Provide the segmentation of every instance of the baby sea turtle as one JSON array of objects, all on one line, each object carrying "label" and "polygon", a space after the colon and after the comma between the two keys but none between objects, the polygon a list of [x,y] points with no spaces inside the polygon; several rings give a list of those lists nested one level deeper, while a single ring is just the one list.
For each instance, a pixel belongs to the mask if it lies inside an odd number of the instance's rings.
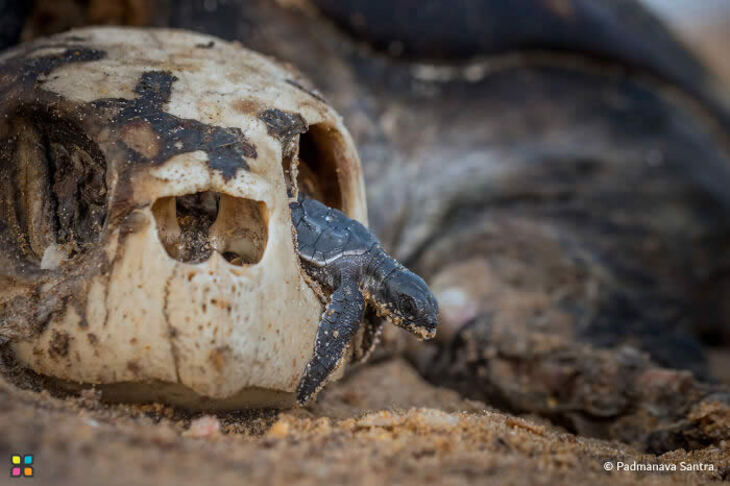
[{"label": "baby sea turtle", "polygon": [[[310,278],[332,292],[318,327],[313,355],[297,388],[297,399],[301,405],[318,391],[344,358],[347,347],[361,326],[366,304],[370,304],[379,315],[423,339],[431,339],[436,333],[438,310],[437,302],[423,279],[406,268],[386,253],[377,238],[361,224],[339,211],[310,198],[300,197],[297,202],[290,203],[292,219],[297,235],[297,250],[305,270]],[[374,345],[374,336],[370,336],[370,344]]]}]

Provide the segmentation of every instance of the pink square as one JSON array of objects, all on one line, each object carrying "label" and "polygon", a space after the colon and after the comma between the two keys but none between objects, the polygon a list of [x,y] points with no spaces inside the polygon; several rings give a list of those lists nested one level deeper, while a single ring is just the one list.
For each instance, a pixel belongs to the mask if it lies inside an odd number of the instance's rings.
[{"label": "pink square", "polygon": [[13,467],[11,471],[11,476],[14,477],[19,477],[21,473],[21,469],[18,467]]}]

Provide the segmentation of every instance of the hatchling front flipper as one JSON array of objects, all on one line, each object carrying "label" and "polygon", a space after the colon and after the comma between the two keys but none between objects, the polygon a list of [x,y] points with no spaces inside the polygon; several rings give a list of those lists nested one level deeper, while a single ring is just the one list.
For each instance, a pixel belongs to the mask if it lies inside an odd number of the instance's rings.
[{"label": "hatchling front flipper", "polygon": [[367,305],[362,326],[363,331],[362,338],[357,346],[353,349],[353,363],[361,363],[367,360],[372,353],[379,342],[383,331],[384,321],[377,315],[377,311],[373,308]]},{"label": "hatchling front flipper", "polygon": [[327,379],[339,365],[344,358],[346,349],[362,322],[365,306],[365,302],[357,284],[353,281],[343,279],[342,284],[333,293],[320,321],[315,341],[314,354],[307,366],[297,390],[297,401],[302,405],[325,384]]}]

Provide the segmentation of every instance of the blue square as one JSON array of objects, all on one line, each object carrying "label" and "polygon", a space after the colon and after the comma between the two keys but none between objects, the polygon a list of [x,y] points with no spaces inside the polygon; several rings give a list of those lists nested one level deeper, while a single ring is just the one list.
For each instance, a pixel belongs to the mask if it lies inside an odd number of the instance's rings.
[{"label": "blue square", "polygon": [[33,463],[33,456],[32,454],[30,455],[25,455],[24,458],[24,464],[29,465]]}]

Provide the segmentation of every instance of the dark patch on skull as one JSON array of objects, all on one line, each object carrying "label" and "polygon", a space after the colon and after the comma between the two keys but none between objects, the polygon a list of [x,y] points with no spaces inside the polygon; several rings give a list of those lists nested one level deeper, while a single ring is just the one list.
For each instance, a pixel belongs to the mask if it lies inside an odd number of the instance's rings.
[{"label": "dark patch on skull", "polygon": [[302,116],[296,113],[287,112],[276,109],[268,109],[258,114],[258,118],[266,124],[268,134],[278,139],[283,144],[288,144],[297,134],[305,133],[308,129],[308,125]]},{"label": "dark patch on skull", "polygon": [[[47,76],[54,70],[66,64],[96,61],[105,57],[106,53],[100,50],[77,46],[55,45],[40,45],[26,50],[15,56],[0,63],[0,98],[5,105],[3,112],[6,116],[13,106],[24,99],[23,92],[32,93],[40,76]],[[31,57],[37,51],[50,48],[59,48],[64,50],[58,53]],[[34,98],[38,99],[38,92],[34,92]],[[58,95],[53,94],[54,99],[61,99]]]},{"label": "dark patch on skull", "polygon": [[195,44],[196,49],[197,48],[206,49],[210,49],[214,47],[215,46],[215,42],[211,40],[207,43],[201,43]]},{"label": "dark patch on skull", "polygon": [[74,35],[70,35],[66,37],[63,39],[69,42],[84,42],[88,40],[88,38],[80,36]]},{"label": "dark patch on skull", "polygon": [[259,113],[257,117],[266,124],[268,134],[281,142],[282,152],[282,167],[285,178],[288,196],[292,197],[297,193],[296,184],[298,171],[297,164],[298,143],[295,143],[297,136],[307,131],[309,127],[306,121],[302,116],[296,113],[287,112],[276,109],[269,109]]},{"label": "dark patch on skull", "polygon": [[253,99],[248,98],[246,99],[239,99],[234,101],[231,105],[233,109],[240,113],[247,114],[254,114],[259,112],[262,107],[260,102]]},{"label": "dark patch on skull", "polygon": [[140,376],[141,372],[141,370],[140,366],[136,360],[131,360],[127,362],[127,369],[136,377]]},{"label": "dark patch on skull", "polygon": [[[40,76],[49,76],[55,69],[67,64],[96,61],[106,57],[105,51],[66,44],[43,44],[29,48],[0,64],[0,98],[6,102],[3,113],[8,123],[8,138],[0,142],[0,150],[4,163],[0,170],[0,185],[16,197],[2,208],[5,213],[14,208],[13,214],[3,214],[14,232],[23,234],[15,240],[28,243],[31,229],[37,234],[46,234],[43,243],[54,242],[64,245],[69,252],[74,253],[97,237],[105,219],[106,188],[104,156],[95,144],[86,137],[76,121],[63,115],[63,97],[38,88]],[[23,186],[24,173],[35,174],[48,182],[44,185]],[[26,256],[33,254],[30,244],[23,244],[22,251]],[[22,199],[32,193],[35,200],[35,206]],[[55,54],[37,55],[48,49],[60,49]],[[24,152],[27,160],[11,163],[19,157],[19,151]],[[41,205],[45,208],[40,212],[32,210]],[[43,254],[36,254],[34,258],[40,259]]]},{"label": "dark patch on skull", "polygon": [[78,328],[84,330],[89,328],[89,323],[87,318],[86,309],[82,307],[81,302],[75,300],[70,300],[69,304],[75,307],[76,313],[79,317]]},{"label": "dark patch on skull", "polygon": [[49,355],[54,358],[64,357],[68,355],[70,340],[70,336],[65,332],[61,331],[53,330],[51,339],[49,345]]},{"label": "dark patch on skull", "polygon": [[[82,47],[68,47],[62,53],[45,55],[36,57],[28,57],[33,51],[25,53],[20,57],[6,61],[4,71],[10,73],[18,73],[23,84],[32,84],[36,82],[39,76],[48,74],[59,67],[68,63],[87,62],[99,60],[105,57],[106,53],[100,50]],[[35,50],[47,48],[51,46],[40,46]]]},{"label": "dark patch on skull", "polygon": [[120,143],[127,149],[131,161],[160,164],[179,154],[192,152],[200,150],[208,153],[208,166],[221,172],[226,181],[233,177],[239,169],[251,170],[246,159],[257,159],[256,147],[246,140],[240,128],[208,125],[197,120],[180,118],[165,112],[164,107],[170,100],[173,84],[178,78],[168,71],[150,71],[144,73],[135,88],[138,97],[131,100],[125,99],[106,99],[96,101],[92,104],[98,108],[116,110],[112,123],[123,133],[138,131],[141,126],[148,127],[159,140],[154,150],[141,150],[137,143],[131,143],[123,138]]},{"label": "dark patch on skull", "polygon": [[0,190],[7,195],[0,203],[0,212],[9,224],[9,228],[16,236],[15,241],[25,260],[38,263],[52,244],[57,246],[55,253],[67,261],[95,244],[100,237],[105,223],[107,211],[106,160],[99,147],[87,136],[76,121],[61,110],[56,110],[44,104],[22,104],[8,114],[8,138],[0,143],[5,164],[0,169]]}]

